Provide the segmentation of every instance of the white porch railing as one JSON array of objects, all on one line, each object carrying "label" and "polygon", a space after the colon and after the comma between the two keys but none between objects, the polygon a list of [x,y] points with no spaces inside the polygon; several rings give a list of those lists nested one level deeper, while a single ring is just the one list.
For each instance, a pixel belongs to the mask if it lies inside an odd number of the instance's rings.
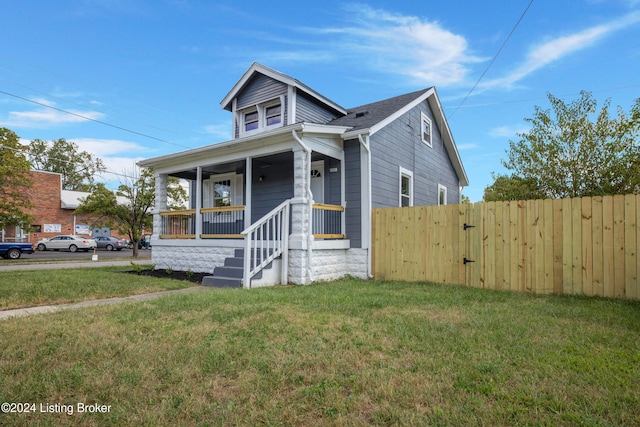
[{"label": "white porch railing", "polygon": [[259,272],[271,262],[282,254],[281,282],[286,283],[287,278],[288,256],[289,224],[290,200],[286,200],[277,207],[249,227],[242,231],[245,240],[244,257],[243,288],[251,288],[251,278]]}]

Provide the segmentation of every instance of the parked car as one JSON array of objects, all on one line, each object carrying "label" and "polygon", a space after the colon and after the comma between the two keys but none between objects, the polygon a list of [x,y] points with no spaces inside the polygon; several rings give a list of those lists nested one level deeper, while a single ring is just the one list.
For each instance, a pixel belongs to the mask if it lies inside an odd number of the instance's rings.
[{"label": "parked car", "polygon": [[112,237],[101,236],[97,236],[93,238],[96,241],[98,249],[105,249],[109,251],[115,250],[119,251],[128,247],[128,242],[125,240]]},{"label": "parked car", "polygon": [[19,259],[22,253],[32,254],[34,252],[33,243],[13,243],[0,243],[0,257],[7,259]]},{"label": "parked car", "polygon": [[75,252],[79,250],[82,250],[86,252],[97,247],[97,243],[94,239],[82,236],[74,235],[61,235],[48,239],[41,240],[36,244],[36,248],[41,251],[52,250],[56,251],[59,250],[68,250],[71,252]]}]

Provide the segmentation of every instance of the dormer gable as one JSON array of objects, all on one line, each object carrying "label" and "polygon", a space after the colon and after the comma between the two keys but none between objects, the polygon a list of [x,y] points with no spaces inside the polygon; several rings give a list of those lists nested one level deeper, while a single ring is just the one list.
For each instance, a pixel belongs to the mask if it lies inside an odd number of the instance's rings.
[{"label": "dormer gable", "polygon": [[257,63],[253,63],[247,71],[220,103],[222,108],[233,113],[232,131],[234,139],[252,135],[295,123],[304,122],[323,124],[347,114],[345,109],[295,79]]}]

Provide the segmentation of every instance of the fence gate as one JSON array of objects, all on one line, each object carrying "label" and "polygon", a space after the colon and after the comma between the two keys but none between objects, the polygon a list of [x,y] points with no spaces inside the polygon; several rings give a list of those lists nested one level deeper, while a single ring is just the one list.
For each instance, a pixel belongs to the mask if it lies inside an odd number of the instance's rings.
[{"label": "fence gate", "polygon": [[566,199],[500,202],[402,208],[372,209],[372,268],[375,279],[382,280],[429,281],[485,288],[511,290],[523,292],[579,294],[640,299],[639,279],[640,275],[640,229],[637,225],[640,214],[640,194]]}]

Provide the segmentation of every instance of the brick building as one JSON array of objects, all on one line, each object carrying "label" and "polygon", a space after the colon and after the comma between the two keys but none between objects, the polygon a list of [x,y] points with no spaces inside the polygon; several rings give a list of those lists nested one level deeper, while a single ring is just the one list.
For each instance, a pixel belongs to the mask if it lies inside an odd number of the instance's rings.
[{"label": "brick building", "polygon": [[31,201],[35,207],[26,211],[34,218],[31,233],[18,226],[8,226],[2,233],[2,241],[12,241],[35,242],[43,238],[48,238],[61,234],[75,234],[90,235],[88,215],[74,216],[74,210],[79,206],[80,198],[85,197],[90,193],[62,190],[61,175],[57,173],[38,171],[30,171],[30,177],[33,182],[33,186],[27,190]]}]

